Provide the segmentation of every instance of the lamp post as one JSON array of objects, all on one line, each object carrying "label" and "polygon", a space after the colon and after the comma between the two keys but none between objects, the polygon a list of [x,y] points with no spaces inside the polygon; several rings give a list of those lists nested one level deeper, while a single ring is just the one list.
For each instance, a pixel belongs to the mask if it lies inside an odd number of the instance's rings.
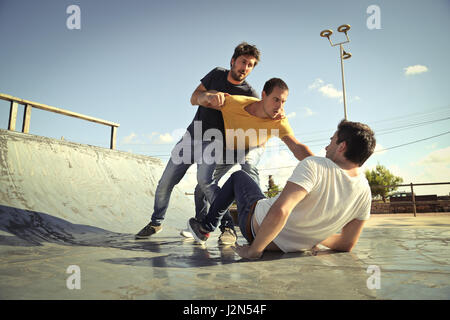
[{"label": "lamp post", "polygon": [[347,120],[346,94],[345,87],[344,71],[344,67],[343,60],[349,59],[351,56],[351,54],[347,52],[343,49],[343,44],[350,42],[347,32],[351,29],[350,25],[346,24],[345,24],[338,27],[338,32],[344,32],[347,40],[346,41],[334,44],[333,43],[329,37],[333,34],[333,30],[328,29],[321,31],[320,36],[322,37],[326,37],[329,41],[332,47],[339,45],[340,49],[341,74],[342,78],[343,97],[344,107],[344,112],[345,120]]}]

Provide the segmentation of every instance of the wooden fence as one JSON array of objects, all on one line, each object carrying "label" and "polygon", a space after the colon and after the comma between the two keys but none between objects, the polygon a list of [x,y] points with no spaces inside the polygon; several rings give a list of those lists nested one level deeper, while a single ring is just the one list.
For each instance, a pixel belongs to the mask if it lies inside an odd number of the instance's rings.
[{"label": "wooden fence", "polygon": [[410,187],[411,191],[411,197],[405,197],[404,201],[397,201],[402,199],[397,199],[394,201],[390,201],[391,205],[401,205],[403,204],[412,205],[413,214],[416,218],[417,211],[417,207],[418,203],[430,205],[439,205],[439,201],[432,199],[427,199],[430,197],[421,196],[417,196],[417,200],[414,191],[414,187],[421,186],[441,185],[450,184],[450,182],[441,182],[437,183],[415,183],[405,184],[393,185],[381,186],[383,185],[371,186],[377,188],[381,188],[404,187]]}]

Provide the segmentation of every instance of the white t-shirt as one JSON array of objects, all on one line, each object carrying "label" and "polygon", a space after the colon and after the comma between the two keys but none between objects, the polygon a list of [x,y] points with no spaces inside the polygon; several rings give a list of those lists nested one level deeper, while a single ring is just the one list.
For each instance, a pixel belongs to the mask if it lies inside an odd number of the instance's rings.
[{"label": "white t-shirt", "polygon": [[[328,158],[312,156],[305,159],[299,163],[288,180],[303,187],[308,193],[303,200],[298,203],[291,213],[283,229],[274,240],[275,244],[284,252],[292,252],[311,249],[315,245],[341,230],[346,224],[354,219],[363,220],[368,220],[370,216],[371,200],[371,192],[367,179],[363,173],[356,177],[350,177],[337,165]],[[272,205],[278,197],[259,200],[255,209],[256,222],[260,225]]]}]

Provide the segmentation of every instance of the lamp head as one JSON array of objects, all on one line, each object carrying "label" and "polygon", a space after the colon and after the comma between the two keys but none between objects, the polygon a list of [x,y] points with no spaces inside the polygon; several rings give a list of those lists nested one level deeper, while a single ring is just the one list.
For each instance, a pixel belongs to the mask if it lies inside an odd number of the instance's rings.
[{"label": "lamp head", "polygon": [[347,24],[342,24],[344,25],[339,26],[337,30],[339,31],[337,32],[344,32],[345,34],[350,30],[351,26]]},{"label": "lamp head", "polygon": [[321,30],[320,35],[321,37],[325,37],[329,38],[333,33],[333,31],[329,29],[327,29],[322,31]]}]

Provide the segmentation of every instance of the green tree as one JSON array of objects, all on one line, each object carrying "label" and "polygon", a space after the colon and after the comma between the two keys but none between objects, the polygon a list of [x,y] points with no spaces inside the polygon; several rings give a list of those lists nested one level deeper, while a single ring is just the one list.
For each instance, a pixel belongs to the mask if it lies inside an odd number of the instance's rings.
[{"label": "green tree", "polygon": [[275,184],[273,180],[272,175],[269,175],[268,187],[267,192],[267,196],[270,198],[276,196],[281,190],[279,186]]},{"label": "green tree", "polygon": [[381,197],[384,203],[388,197],[393,191],[397,190],[397,187],[385,187],[390,186],[397,185],[403,182],[403,178],[396,176],[392,173],[383,165],[377,164],[376,168],[372,170],[366,170],[365,174],[371,188],[371,192],[373,197]]}]

